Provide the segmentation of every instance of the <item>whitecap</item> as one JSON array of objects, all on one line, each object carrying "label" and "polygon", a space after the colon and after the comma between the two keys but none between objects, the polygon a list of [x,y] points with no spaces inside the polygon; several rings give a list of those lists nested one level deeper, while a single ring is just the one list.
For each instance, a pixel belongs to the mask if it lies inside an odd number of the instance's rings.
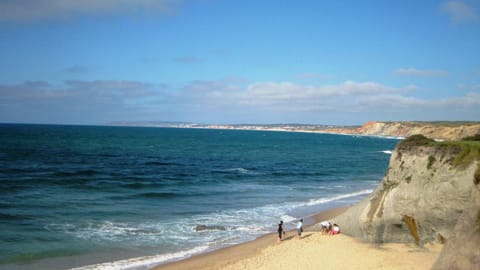
[{"label": "whitecap", "polygon": [[233,168],[218,170],[217,172],[229,173],[233,173],[249,175],[259,175],[263,174],[263,173],[247,169],[240,167],[235,167],[237,168]]},{"label": "whitecap", "polygon": [[123,260],[92,265],[85,266],[76,268],[72,268],[71,270],[131,270],[150,269],[156,266],[164,263],[178,260],[186,258],[206,251],[210,247],[206,246],[200,246],[187,250],[178,252],[152,256],[140,257]]},{"label": "whitecap", "polygon": [[[237,243],[253,240],[260,235],[275,231],[278,220],[283,220],[287,228],[298,219],[293,212],[298,213],[297,209],[307,206],[315,206],[357,196],[369,194],[373,191],[371,189],[307,201],[301,201],[276,204],[270,204],[257,207],[222,211],[186,217],[171,223],[159,222],[130,223],[109,221],[95,222],[86,222],[81,225],[74,226],[70,224],[48,226],[49,230],[61,231],[89,241],[99,239],[116,242],[128,242],[132,245],[138,246],[160,242],[165,243],[189,243],[199,247],[179,252],[147,257],[143,257],[77,268],[74,270],[149,269],[156,265],[171,261],[182,259],[196,254]],[[211,230],[199,232],[194,229],[197,224],[203,224],[207,226],[222,226],[226,230]]]},{"label": "whitecap", "polygon": [[244,174],[247,174],[251,172],[247,169],[239,167],[240,168],[234,168],[227,171],[230,171]]},{"label": "whitecap", "polygon": [[358,196],[365,195],[369,194],[373,192],[373,189],[365,189],[367,190],[363,190],[356,192],[345,194],[335,196],[331,197],[316,199],[311,200],[307,203],[306,204],[307,206],[311,206],[315,205],[328,203],[334,201],[344,199]]},{"label": "whitecap", "polygon": [[294,217],[289,215],[282,215],[281,218],[281,220],[285,222],[285,223],[292,222],[298,219]]},{"label": "whitecap", "polygon": [[45,226],[45,229],[52,232],[55,231],[72,235],[80,239],[89,240],[96,240],[100,239],[114,242],[134,240],[138,242],[150,242],[158,238],[162,233],[163,229],[161,225],[146,223],[138,224],[119,222],[114,222],[106,220],[108,221],[96,222],[86,222],[82,224],[72,224],[68,223],[60,224],[49,224]]}]

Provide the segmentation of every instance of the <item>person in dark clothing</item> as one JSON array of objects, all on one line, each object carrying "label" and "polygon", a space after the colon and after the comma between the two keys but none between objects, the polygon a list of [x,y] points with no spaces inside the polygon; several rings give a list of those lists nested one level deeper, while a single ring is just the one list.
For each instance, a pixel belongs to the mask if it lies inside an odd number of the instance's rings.
[{"label": "person in dark clothing", "polygon": [[282,237],[285,233],[283,229],[283,222],[282,219],[278,225],[278,230],[277,228],[278,236],[278,242],[282,241]]}]

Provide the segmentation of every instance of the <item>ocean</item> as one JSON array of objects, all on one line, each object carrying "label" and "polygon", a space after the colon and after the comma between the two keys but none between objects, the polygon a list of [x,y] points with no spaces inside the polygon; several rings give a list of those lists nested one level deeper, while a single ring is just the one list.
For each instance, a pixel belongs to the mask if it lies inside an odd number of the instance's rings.
[{"label": "ocean", "polygon": [[259,236],[275,231],[279,221],[284,220],[286,229],[292,229],[299,218],[309,219],[311,215],[326,209],[354,204],[372,192],[386,172],[391,151],[400,140],[393,138],[290,132],[200,129],[86,126],[0,124],[0,269],[100,269],[148,269],[157,265],[254,239]]}]

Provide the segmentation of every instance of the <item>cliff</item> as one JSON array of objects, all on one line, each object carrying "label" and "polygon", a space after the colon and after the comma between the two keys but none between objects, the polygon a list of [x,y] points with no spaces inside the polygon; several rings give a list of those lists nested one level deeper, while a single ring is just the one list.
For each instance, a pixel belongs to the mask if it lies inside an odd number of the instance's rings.
[{"label": "cliff", "polygon": [[363,126],[348,133],[353,133],[367,135],[389,136],[402,137],[408,137],[417,134],[421,134],[429,138],[443,140],[459,140],[465,137],[472,136],[480,133],[480,122],[366,122]]},{"label": "cliff", "polygon": [[477,169],[474,178],[470,201],[466,204],[460,217],[451,235],[443,249],[438,259],[431,269],[438,270],[480,269],[480,169]]},{"label": "cliff", "polygon": [[[444,254],[441,259],[446,261],[436,263],[436,269],[474,269],[472,265],[480,266],[480,195],[479,191],[480,175],[480,141],[437,142],[418,135],[409,138],[401,142],[392,153],[388,170],[381,183],[371,195],[333,221],[340,224],[344,233],[372,242],[380,243],[385,242],[412,242],[421,246],[427,242],[438,241],[446,244]],[[462,260],[458,260],[458,249],[463,251]],[[458,261],[467,263],[459,266]]]}]

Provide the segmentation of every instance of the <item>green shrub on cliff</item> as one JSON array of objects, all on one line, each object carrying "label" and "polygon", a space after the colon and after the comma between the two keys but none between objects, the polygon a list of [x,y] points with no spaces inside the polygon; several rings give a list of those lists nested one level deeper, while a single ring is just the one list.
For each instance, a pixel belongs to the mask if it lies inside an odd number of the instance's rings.
[{"label": "green shrub on cliff", "polygon": [[[401,151],[415,151],[416,148],[421,147],[434,147],[436,152],[442,156],[447,156],[449,161],[453,166],[464,168],[476,160],[480,161],[480,141],[479,139],[480,135],[471,136],[460,141],[453,141],[437,142],[422,135],[413,135],[400,142],[397,147]],[[429,170],[435,161],[430,157],[428,166]]]},{"label": "green shrub on cliff", "polygon": [[458,166],[465,167],[472,163],[472,162],[476,160],[480,160],[480,142],[468,141],[459,141],[456,146],[461,148],[460,152],[455,156],[455,161],[454,159],[453,165]]},{"label": "green shrub on cliff", "polygon": [[475,135],[463,138],[462,141],[480,141],[480,134],[477,134]]},{"label": "green shrub on cliff", "polygon": [[[474,174],[474,184],[476,185],[480,184],[480,165],[478,165],[475,173]],[[479,218],[480,220],[480,216],[479,214]]]},{"label": "green shrub on cliff", "polygon": [[422,135],[418,134],[417,135],[413,135],[400,142],[398,146],[399,149],[410,149],[413,147],[432,145],[436,143],[433,139],[430,139]]},{"label": "green shrub on cliff", "polygon": [[429,156],[428,159],[429,161],[427,165],[427,169],[429,169],[429,171],[432,167],[432,166],[436,160],[435,157],[431,156]]}]

